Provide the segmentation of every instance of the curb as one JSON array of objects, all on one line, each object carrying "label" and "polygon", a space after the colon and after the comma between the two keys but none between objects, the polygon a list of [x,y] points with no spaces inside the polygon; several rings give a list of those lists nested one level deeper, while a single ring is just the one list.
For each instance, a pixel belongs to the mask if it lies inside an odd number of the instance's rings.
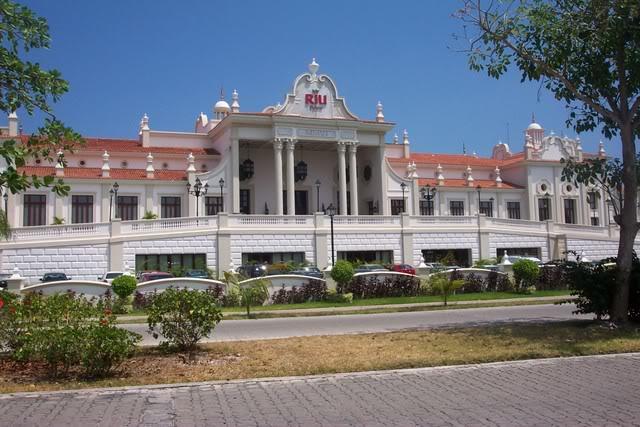
[{"label": "curb", "polygon": [[402,375],[421,373],[425,374],[450,371],[483,369],[488,368],[499,369],[497,368],[537,365],[549,364],[584,360],[626,358],[640,359],[640,351],[630,353],[620,353],[577,356],[516,360],[460,365],[449,365],[429,367],[371,371],[350,372],[329,374],[321,374],[301,376],[272,377],[230,380],[221,380],[186,383],[159,384],[101,388],[86,388],[70,390],[35,392],[21,392],[4,394],[0,394],[0,400],[16,397],[38,397],[44,395],[74,394],[89,393],[106,394],[116,392],[145,392],[160,389],[173,389],[191,387],[209,387],[218,385],[237,384],[249,384],[294,381],[303,381],[325,379],[337,379],[370,376],[382,376],[395,374]]}]

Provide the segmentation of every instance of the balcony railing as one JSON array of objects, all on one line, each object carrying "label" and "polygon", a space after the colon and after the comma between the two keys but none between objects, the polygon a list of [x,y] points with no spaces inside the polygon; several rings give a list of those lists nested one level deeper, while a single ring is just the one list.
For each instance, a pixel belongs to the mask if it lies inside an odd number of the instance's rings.
[{"label": "balcony railing", "polygon": [[231,226],[236,225],[243,226],[306,226],[313,227],[314,223],[314,216],[289,216],[267,215],[233,215],[229,217],[229,225]]},{"label": "balcony railing", "polygon": [[401,216],[392,216],[370,215],[365,216],[334,216],[334,224],[339,225],[394,225],[399,226],[401,223]]},{"label": "balcony railing", "polygon": [[217,216],[205,216],[203,217],[188,217],[147,220],[125,221],[121,223],[121,234],[136,234],[150,232],[172,231],[209,228],[217,228]]},{"label": "balcony railing", "polygon": [[414,216],[411,217],[413,225],[428,224],[477,224],[477,216]]},{"label": "balcony railing", "polygon": [[105,237],[109,235],[109,223],[85,223],[81,224],[61,225],[38,226],[14,228],[11,231],[11,236],[10,240],[17,241],[51,240],[64,239],[71,237]]}]

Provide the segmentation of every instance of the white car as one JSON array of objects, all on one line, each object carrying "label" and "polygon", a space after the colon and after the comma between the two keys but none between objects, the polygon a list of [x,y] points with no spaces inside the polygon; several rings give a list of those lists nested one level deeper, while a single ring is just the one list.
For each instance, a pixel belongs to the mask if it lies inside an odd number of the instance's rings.
[{"label": "white car", "polygon": [[102,276],[98,277],[98,281],[99,281],[106,283],[111,284],[114,279],[120,276],[124,275],[124,272],[118,271],[111,271],[104,273]]}]

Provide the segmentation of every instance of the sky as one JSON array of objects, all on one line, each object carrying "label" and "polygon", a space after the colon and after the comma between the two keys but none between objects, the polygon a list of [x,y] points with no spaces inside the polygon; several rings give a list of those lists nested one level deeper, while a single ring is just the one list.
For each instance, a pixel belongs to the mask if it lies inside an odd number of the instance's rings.
[{"label": "sky", "polygon": [[[564,106],[537,83],[521,83],[519,73],[514,69],[498,80],[470,70],[463,44],[452,36],[462,32],[462,23],[451,16],[461,4],[458,0],[391,1],[243,1],[95,0],[82,2],[71,0],[31,0],[21,2],[48,20],[52,40],[50,49],[31,54],[29,58],[48,68],[57,68],[70,85],[70,90],[55,106],[56,115],[84,136],[137,138],[138,124],[143,113],[149,114],[151,130],[193,131],[196,117],[201,111],[209,115],[223,88],[228,100],[233,89],[239,92],[241,112],[257,111],[283,101],[297,75],[305,72],[313,56],[320,65],[319,73],[331,75],[351,111],[362,119],[374,119],[377,100],[382,101],[386,120],[396,123],[395,133],[407,128],[413,151],[427,152],[462,153],[463,143],[468,151],[487,156],[498,141],[509,143],[512,151],[522,151],[523,132],[533,117],[548,131],[575,137],[575,132],[564,125],[568,114]],[[585,151],[597,151],[600,133],[580,134]],[[25,133],[33,131],[43,119],[39,116],[29,117],[19,112]],[[619,154],[619,141],[604,141],[608,154]]]}]

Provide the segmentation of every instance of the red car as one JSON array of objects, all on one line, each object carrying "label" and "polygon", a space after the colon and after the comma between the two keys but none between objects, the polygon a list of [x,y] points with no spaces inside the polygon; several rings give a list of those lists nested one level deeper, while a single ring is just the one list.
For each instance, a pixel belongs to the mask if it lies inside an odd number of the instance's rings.
[{"label": "red car", "polygon": [[173,278],[174,276],[173,274],[164,272],[144,272],[139,275],[138,283],[139,282],[140,283],[150,281],[158,280],[162,279]]},{"label": "red car", "polygon": [[416,271],[414,267],[410,265],[406,264],[393,264],[390,269],[391,271],[414,275],[416,274]]}]

